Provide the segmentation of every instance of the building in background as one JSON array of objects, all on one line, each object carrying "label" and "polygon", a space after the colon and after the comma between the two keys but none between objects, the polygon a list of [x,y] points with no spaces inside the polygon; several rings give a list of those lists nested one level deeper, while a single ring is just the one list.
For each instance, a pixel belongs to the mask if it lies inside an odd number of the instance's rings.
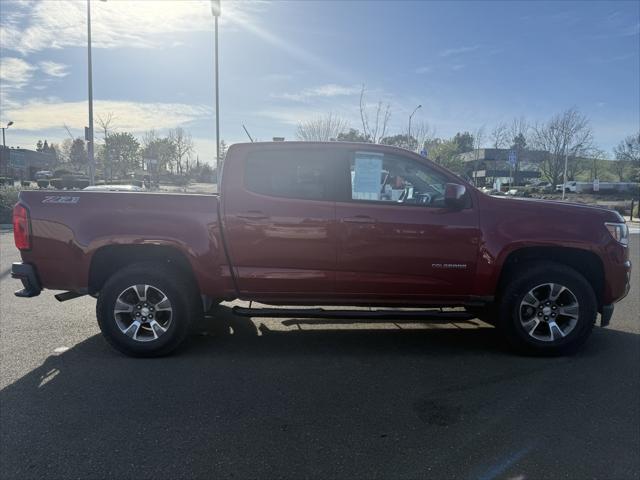
[{"label": "building in background", "polygon": [[42,170],[52,170],[55,166],[55,155],[22,148],[5,148],[0,145],[0,176],[11,178],[18,180],[35,180],[35,173]]},{"label": "building in background", "polygon": [[484,148],[460,154],[459,159],[464,163],[464,173],[471,179],[477,178],[477,186],[491,186],[498,182],[502,184],[509,184],[513,176],[513,185],[520,185],[528,183],[541,177],[540,167],[548,152],[528,150],[520,152],[517,162],[517,168],[510,168],[509,159],[510,149],[504,149]]}]

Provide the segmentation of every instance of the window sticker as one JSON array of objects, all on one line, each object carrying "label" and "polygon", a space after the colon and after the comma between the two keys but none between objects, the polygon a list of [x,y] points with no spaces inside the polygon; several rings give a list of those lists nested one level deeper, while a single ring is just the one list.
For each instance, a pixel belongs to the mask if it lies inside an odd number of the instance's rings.
[{"label": "window sticker", "polygon": [[355,157],[355,166],[352,178],[352,199],[373,200],[380,200],[381,186],[383,159],[383,154],[368,152],[356,152]]}]

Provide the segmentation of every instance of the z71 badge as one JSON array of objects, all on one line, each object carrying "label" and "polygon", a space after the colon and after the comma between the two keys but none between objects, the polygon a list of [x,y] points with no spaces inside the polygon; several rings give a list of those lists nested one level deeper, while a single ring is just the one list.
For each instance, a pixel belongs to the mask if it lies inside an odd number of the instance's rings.
[{"label": "z71 badge", "polygon": [[42,203],[65,204],[75,204],[79,202],[80,197],[74,196],[45,196]]}]

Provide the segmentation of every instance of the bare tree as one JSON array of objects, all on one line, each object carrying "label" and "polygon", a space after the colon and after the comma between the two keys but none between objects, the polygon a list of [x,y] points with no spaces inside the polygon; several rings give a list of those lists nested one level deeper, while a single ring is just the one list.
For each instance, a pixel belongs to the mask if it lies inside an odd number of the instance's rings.
[{"label": "bare tree", "polygon": [[473,176],[474,182],[474,186],[477,186],[477,175],[479,164],[480,150],[484,142],[485,132],[485,124],[476,129],[473,135],[473,141],[475,154],[474,157],[474,171]]},{"label": "bare tree", "polygon": [[542,171],[546,178],[554,185],[560,183],[560,179],[564,177],[565,155],[567,159],[567,173],[565,181],[573,178],[585,168],[583,159],[593,147],[593,138],[589,120],[574,107],[552,117],[548,122],[533,127],[534,137],[534,143],[536,147],[547,152],[546,157],[541,166]]},{"label": "bare tree", "polygon": [[101,129],[103,133],[103,140],[109,135],[109,131],[115,127],[113,125],[116,117],[114,116],[113,112],[108,112],[103,116],[98,114],[98,118],[97,122]]},{"label": "bare tree", "polygon": [[640,130],[637,134],[631,135],[626,138],[617,145],[614,149],[614,153],[616,158],[613,167],[621,182],[627,175],[628,167],[632,167],[635,172],[632,176],[640,177]]},{"label": "bare tree", "polygon": [[507,148],[510,144],[509,133],[506,123],[501,122],[495,126],[490,135],[490,139],[492,143],[492,147],[495,149]]},{"label": "bare tree", "polygon": [[97,122],[103,134],[104,148],[103,155],[103,167],[105,178],[109,175],[109,179],[113,180],[113,164],[110,152],[108,146],[107,138],[109,135],[111,129],[112,131],[115,118],[113,112],[108,112],[103,116],[99,114]]},{"label": "bare tree", "polygon": [[436,130],[427,122],[421,122],[415,123],[415,126],[412,126],[412,133],[411,137],[408,141],[414,142],[415,140],[415,145],[410,146],[412,150],[424,149],[426,145],[432,143],[435,138],[436,134]]},{"label": "bare tree", "polygon": [[183,174],[193,151],[194,147],[193,141],[190,133],[186,132],[183,128],[179,127],[169,131],[169,138],[171,142],[175,147],[175,161],[177,170],[179,174]]},{"label": "bare tree", "polygon": [[618,178],[618,181],[622,182],[626,179],[628,171],[629,162],[622,158],[616,158],[616,160],[611,163],[611,168]]},{"label": "bare tree", "polygon": [[510,147],[516,142],[516,138],[522,137],[528,142],[530,141],[529,134],[530,136],[531,126],[525,117],[521,116],[521,117],[513,119],[508,129],[508,143]]},{"label": "bare tree", "polygon": [[379,143],[381,139],[385,137],[388,125],[391,115],[390,105],[387,102],[386,106],[380,99],[374,107],[374,121],[370,123],[369,112],[369,108],[366,103],[365,98],[365,86],[363,83],[361,90],[359,107],[364,136],[368,136],[371,140],[372,143]]},{"label": "bare tree", "polygon": [[600,178],[601,171],[600,166],[600,162],[606,160],[607,157],[606,152],[598,148],[593,148],[589,156],[591,161],[591,165],[590,178],[592,181]]},{"label": "bare tree", "polygon": [[340,134],[345,132],[348,128],[348,123],[344,120],[330,112],[329,114],[306,121],[298,123],[296,136],[299,140],[306,141],[328,141],[337,139]]}]

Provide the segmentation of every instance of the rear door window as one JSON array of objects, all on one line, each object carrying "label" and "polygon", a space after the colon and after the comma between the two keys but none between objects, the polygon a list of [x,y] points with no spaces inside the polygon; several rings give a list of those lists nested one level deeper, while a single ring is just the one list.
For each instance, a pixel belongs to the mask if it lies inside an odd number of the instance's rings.
[{"label": "rear door window", "polygon": [[247,158],[245,168],[245,187],[252,192],[269,196],[309,200],[332,200],[332,180],[333,163],[329,153],[318,150],[293,150],[268,150],[252,153]]}]

